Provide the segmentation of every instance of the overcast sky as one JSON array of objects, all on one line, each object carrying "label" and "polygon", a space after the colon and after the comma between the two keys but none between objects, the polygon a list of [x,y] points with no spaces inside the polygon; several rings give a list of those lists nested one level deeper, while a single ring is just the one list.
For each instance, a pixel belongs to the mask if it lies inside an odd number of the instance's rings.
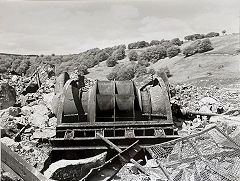
[{"label": "overcast sky", "polygon": [[0,0],[0,52],[27,54],[63,54],[78,53],[85,50],[96,47],[103,48],[109,46],[120,44],[127,44],[134,41],[143,40],[150,41],[154,39],[160,40],[178,37],[182,38],[186,35],[194,33],[207,33],[213,31],[220,32],[225,29],[230,33],[239,31],[239,14],[240,0],[110,0],[78,0],[68,1],[58,0],[25,1],[21,0]]}]

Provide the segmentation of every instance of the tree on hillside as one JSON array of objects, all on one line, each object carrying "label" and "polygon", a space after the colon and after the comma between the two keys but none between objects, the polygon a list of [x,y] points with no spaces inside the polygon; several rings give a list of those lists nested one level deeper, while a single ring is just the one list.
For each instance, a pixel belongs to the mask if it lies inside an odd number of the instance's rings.
[{"label": "tree on hillside", "polygon": [[135,42],[128,44],[128,49],[137,49],[147,47],[150,45],[148,42],[144,41],[137,41],[139,42]]},{"label": "tree on hillside", "polygon": [[113,71],[109,73],[106,77],[107,79],[111,81],[117,79],[117,72],[113,72]]},{"label": "tree on hillside", "polygon": [[146,66],[146,67],[150,65],[149,62],[150,59],[148,53],[145,51],[143,51],[138,57],[138,64]]},{"label": "tree on hillside", "polygon": [[211,32],[205,35],[207,36],[204,36],[208,38],[215,37],[219,36],[219,33],[215,32]]},{"label": "tree on hillside", "polygon": [[186,57],[193,55],[196,53],[197,53],[198,49],[197,51],[197,48],[192,45],[190,45],[188,46],[183,49],[183,53],[185,56]]},{"label": "tree on hillside", "polygon": [[226,30],[223,30],[222,33],[224,36],[226,34]]},{"label": "tree on hillside", "polygon": [[181,46],[183,44],[183,40],[182,42],[179,38],[175,38],[173,39],[172,39],[170,43],[173,45]]},{"label": "tree on hillside", "polygon": [[102,51],[97,54],[96,55],[94,58],[96,61],[97,62],[101,62],[107,60],[109,58],[109,54],[105,53],[107,52]]},{"label": "tree on hillside", "polygon": [[3,66],[0,66],[0,73],[6,73],[7,72],[7,68]]},{"label": "tree on hillside", "polygon": [[137,61],[138,55],[136,51],[135,50],[131,50],[128,55],[130,61]]},{"label": "tree on hillside", "polygon": [[114,67],[117,63],[117,61],[115,57],[111,56],[107,59],[106,63],[107,67]]},{"label": "tree on hillside", "polygon": [[156,73],[154,69],[152,68],[151,67],[148,71],[148,74],[154,75]]},{"label": "tree on hillside", "polygon": [[170,59],[171,58],[179,54],[180,52],[180,48],[177,46],[171,46],[173,47],[169,47],[167,50],[167,55]]},{"label": "tree on hillside", "polygon": [[113,79],[121,81],[126,80],[132,80],[130,79],[134,78],[134,66],[130,64],[130,65],[119,64],[115,66],[110,73],[106,76],[108,80],[113,80]]},{"label": "tree on hillside", "polygon": [[88,74],[88,69],[86,65],[80,65],[82,64],[78,65],[77,70],[79,75],[84,75]]},{"label": "tree on hillside", "polygon": [[157,61],[166,57],[166,51],[165,47],[164,47],[160,45],[157,46],[148,48],[147,51],[148,57],[149,55],[149,61],[153,63],[156,63]]},{"label": "tree on hillside", "polygon": [[147,74],[147,71],[146,66],[141,65],[137,64],[134,68],[135,76],[137,77]]},{"label": "tree on hillside", "polygon": [[201,39],[205,38],[205,35],[203,34],[192,34],[194,35],[189,35],[184,37],[185,40],[192,40],[193,41],[194,40]]},{"label": "tree on hillside", "polygon": [[165,48],[165,50],[173,45],[170,40],[161,40],[161,44],[159,44]]},{"label": "tree on hillside", "polygon": [[152,40],[150,43],[151,46],[156,45],[162,44],[161,43],[161,41],[157,40]]},{"label": "tree on hillside", "polygon": [[166,72],[164,73],[168,76],[166,77],[170,77],[171,75],[169,68],[166,66],[166,67],[158,69],[159,70],[155,73],[160,77],[161,77],[161,73],[164,72]]},{"label": "tree on hillside", "polygon": [[116,60],[121,60],[125,58],[125,49],[124,48],[120,48],[116,50],[115,50],[112,55]]},{"label": "tree on hillside", "polygon": [[198,52],[201,53],[209,51],[213,49],[212,44],[210,40],[210,39],[207,38],[207,39],[202,40],[198,47]]}]

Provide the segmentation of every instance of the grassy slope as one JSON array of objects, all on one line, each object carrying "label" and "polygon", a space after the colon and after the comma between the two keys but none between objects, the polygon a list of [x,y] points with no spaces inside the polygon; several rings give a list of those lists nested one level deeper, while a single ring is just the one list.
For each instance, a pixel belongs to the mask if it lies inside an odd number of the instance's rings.
[{"label": "grassy slope", "polygon": [[[214,50],[207,52],[203,54],[197,54],[190,57],[184,58],[183,54],[170,59],[168,58],[161,60],[154,64],[150,65],[150,67],[156,70],[162,67],[168,66],[172,75],[170,79],[171,82],[179,83],[182,82],[199,82],[198,79],[205,80],[212,80],[216,82],[221,79],[225,79],[229,82],[238,81],[240,80],[240,54],[236,55],[233,55],[238,47],[239,36],[237,34],[233,35],[228,35],[219,37],[211,38],[213,44]],[[89,71],[90,73],[86,76],[91,78],[96,79],[106,80],[106,75],[110,72],[112,68],[106,67],[106,62],[101,62],[100,65],[90,69]],[[128,63],[129,61],[128,56],[123,60],[119,61],[119,63]],[[185,42],[181,48],[183,48],[189,44],[189,42]],[[143,50],[139,49],[138,51],[139,53]],[[128,51],[125,52],[128,54]]]}]

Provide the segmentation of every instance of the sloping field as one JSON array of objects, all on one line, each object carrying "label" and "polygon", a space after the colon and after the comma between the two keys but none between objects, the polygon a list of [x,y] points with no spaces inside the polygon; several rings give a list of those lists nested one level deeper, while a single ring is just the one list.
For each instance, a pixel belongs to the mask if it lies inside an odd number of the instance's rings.
[{"label": "sloping field", "polygon": [[[185,58],[182,54],[170,59],[166,58],[159,61],[154,64],[151,64],[149,68],[153,68],[156,70],[167,66],[170,70],[172,77],[170,77],[170,82],[178,83],[185,82],[197,82],[200,80],[204,80],[211,79],[212,83],[217,82],[221,80],[222,83],[235,82],[239,82],[240,78],[240,54],[236,54],[236,50],[239,49],[239,34],[235,34],[231,35],[227,35],[218,37],[211,38],[214,50],[204,53],[200,54],[196,54],[190,57]],[[99,79],[106,80],[106,75],[110,72],[112,68],[106,67],[106,62],[101,62],[99,66],[89,69],[90,73],[86,76],[95,79]],[[118,62],[120,63],[129,63],[128,56],[124,59]],[[192,42],[187,42],[182,45],[181,49],[183,48]],[[143,50],[138,48],[137,52],[141,52]],[[125,53],[128,54],[128,49]]]}]

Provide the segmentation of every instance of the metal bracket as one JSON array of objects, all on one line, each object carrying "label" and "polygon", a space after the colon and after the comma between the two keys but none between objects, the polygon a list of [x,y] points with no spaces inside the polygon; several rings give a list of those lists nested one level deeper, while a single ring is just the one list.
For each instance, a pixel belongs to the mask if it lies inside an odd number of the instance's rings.
[{"label": "metal bracket", "polygon": [[73,139],[74,137],[74,130],[66,130],[64,137],[64,139]]},{"label": "metal bracket", "polygon": [[161,128],[156,128],[154,131],[154,135],[157,137],[165,137],[166,136],[164,130]]},{"label": "metal bracket", "polygon": [[126,128],[125,131],[125,137],[130,138],[134,138],[135,136],[134,130],[131,128]]},{"label": "metal bracket", "polygon": [[95,133],[95,137],[100,138],[99,134],[104,136],[104,130],[102,129],[98,130],[96,130]]}]

